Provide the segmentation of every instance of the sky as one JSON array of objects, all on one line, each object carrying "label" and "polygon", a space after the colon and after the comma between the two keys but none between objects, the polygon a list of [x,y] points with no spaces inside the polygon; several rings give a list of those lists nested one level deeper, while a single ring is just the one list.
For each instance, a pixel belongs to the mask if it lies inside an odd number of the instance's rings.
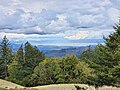
[{"label": "sky", "polygon": [[93,45],[99,43],[104,43],[103,39],[103,35],[107,37],[110,33],[114,32],[114,29],[112,28],[115,24],[119,22],[120,14],[120,0],[0,0],[0,38],[1,40],[5,34],[11,42],[14,43],[23,43],[29,40],[32,44],[37,45],[48,45],[69,46],[78,46],[89,45],[89,44]]}]

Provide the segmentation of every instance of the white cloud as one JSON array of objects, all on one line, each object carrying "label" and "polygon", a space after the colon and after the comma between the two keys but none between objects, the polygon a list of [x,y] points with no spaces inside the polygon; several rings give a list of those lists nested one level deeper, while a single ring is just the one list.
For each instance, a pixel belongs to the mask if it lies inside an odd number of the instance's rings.
[{"label": "white cloud", "polygon": [[[68,30],[69,26],[69,22],[64,18],[66,17],[62,15],[58,15],[57,18],[57,20],[52,20],[50,24],[47,26],[46,27],[46,32],[51,33],[56,33],[54,34],[58,33],[63,32],[67,30]],[[54,28],[53,29],[53,27],[54,27]],[[47,31],[48,30],[50,31]]]},{"label": "white cloud", "polygon": [[84,39],[87,37],[88,37],[89,33],[89,31],[80,31],[74,35],[64,37],[71,40]]},{"label": "white cloud", "polygon": [[120,0],[110,0],[114,7],[120,9]]},{"label": "white cloud", "polygon": [[[109,28],[110,29],[104,29],[100,28],[102,29],[92,28],[88,28],[90,29],[84,29],[80,30],[82,29],[79,30],[79,28],[76,32],[72,32],[70,33],[66,36],[63,37],[70,40],[74,40],[85,39],[102,39],[104,35],[106,37],[111,33],[113,33],[113,29]],[[70,32],[70,31],[69,30],[69,32]],[[67,33],[68,33],[68,32],[67,31]]]},{"label": "white cloud", "polygon": [[119,22],[120,16],[120,10],[114,8],[110,8],[108,11],[108,15],[112,20],[113,21],[115,22],[113,23]]},{"label": "white cloud", "polygon": [[21,39],[19,38],[25,39],[26,37],[26,35],[25,34],[21,34],[11,33],[7,33],[1,32],[0,34],[0,38],[3,38],[6,34],[7,38],[12,39]]},{"label": "white cloud", "polygon": [[[99,43],[62,43],[58,44],[41,44],[44,45],[57,46],[86,46],[93,45],[97,45]],[[105,43],[100,43],[103,44]]]},{"label": "white cloud", "polygon": [[[30,35],[36,34],[40,35],[47,34],[63,34],[66,38],[70,39],[93,38],[102,38],[103,34],[108,35],[109,32],[113,31],[113,29],[111,29],[114,24],[114,23],[118,22],[118,18],[120,17],[120,7],[119,9],[120,0],[96,0],[98,1],[92,0],[50,0],[52,1],[46,0],[3,0],[1,1],[0,2],[0,34],[6,33],[13,33],[16,35],[10,34],[12,35],[11,37],[16,37],[21,36],[18,38],[21,38],[23,34],[24,35],[26,39],[27,37],[25,36],[32,34]],[[11,36],[8,34],[9,38]]]}]

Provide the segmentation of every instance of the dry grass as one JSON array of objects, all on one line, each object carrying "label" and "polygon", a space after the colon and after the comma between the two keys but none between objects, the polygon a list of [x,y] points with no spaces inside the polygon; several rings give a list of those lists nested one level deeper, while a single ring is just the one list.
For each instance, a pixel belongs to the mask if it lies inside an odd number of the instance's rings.
[{"label": "dry grass", "polygon": [[18,85],[11,82],[0,79],[0,88],[4,88],[8,89],[13,88],[25,88],[22,86]]},{"label": "dry grass", "polygon": [[32,89],[26,88],[18,88],[20,89],[16,88],[12,89],[13,88],[8,89],[2,88],[0,88],[0,90],[37,90],[39,89],[34,89],[30,88]]},{"label": "dry grass", "polygon": [[86,88],[86,90],[95,90],[95,88],[94,87],[83,84],[53,84],[55,85],[51,85],[41,86],[33,87],[39,90],[77,90],[75,86],[78,86],[82,88]]},{"label": "dry grass", "polygon": [[116,87],[108,86],[102,86],[104,87],[100,87],[95,90],[120,90],[120,88]]},{"label": "dry grass", "polygon": [[[0,90],[116,90],[120,90],[120,88],[110,86],[106,86],[100,87],[96,89],[94,88],[96,87],[86,85],[84,84],[57,84],[49,85],[41,86],[33,87],[29,87],[29,88],[18,85],[11,82],[10,82],[3,80],[0,79]],[[77,89],[76,86],[80,88]]]}]

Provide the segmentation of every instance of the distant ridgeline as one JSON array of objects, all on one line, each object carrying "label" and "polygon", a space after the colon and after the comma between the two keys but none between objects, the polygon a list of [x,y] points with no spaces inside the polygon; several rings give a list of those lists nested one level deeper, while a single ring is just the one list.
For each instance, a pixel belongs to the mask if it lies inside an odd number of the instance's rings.
[{"label": "distant ridgeline", "polygon": [[[51,57],[62,57],[67,55],[71,55],[74,54],[78,57],[86,50],[90,47],[88,46],[55,46],[43,45],[39,45],[37,46],[39,50],[43,52],[46,56]],[[16,52],[20,46],[20,44],[12,44],[11,46],[14,52]],[[94,49],[96,46],[97,45],[91,45],[90,48]]]},{"label": "distant ridgeline", "polygon": [[[82,46],[80,47],[71,47],[59,50],[57,50],[45,51],[44,54],[49,57],[62,57],[67,55],[71,55],[74,54],[78,57],[85,51],[90,47],[88,46]],[[95,48],[97,46],[92,46],[89,48]]]}]

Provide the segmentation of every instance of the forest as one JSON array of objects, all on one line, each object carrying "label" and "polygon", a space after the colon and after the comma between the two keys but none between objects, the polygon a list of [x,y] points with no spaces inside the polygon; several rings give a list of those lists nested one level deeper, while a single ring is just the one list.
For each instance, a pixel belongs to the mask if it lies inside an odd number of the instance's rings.
[{"label": "forest", "polygon": [[69,56],[69,55],[64,56],[66,57],[58,58],[49,58],[42,53],[37,47],[32,45],[28,42],[27,41],[24,45],[23,43],[16,52],[17,53],[13,53],[10,43],[6,36],[5,35],[0,44],[0,78],[6,80],[10,81],[14,83],[28,87],[36,86],[41,85],[57,84],[61,84],[76,83],[92,85],[97,87],[98,86],[108,85],[109,86],[120,86],[120,24],[117,24],[113,27],[115,31],[112,33],[107,37],[103,37],[105,41],[105,45],[99,44],[97,45],[95,49],[91,48],[90,48],[85,51],[78,57],[74,55]]}]

